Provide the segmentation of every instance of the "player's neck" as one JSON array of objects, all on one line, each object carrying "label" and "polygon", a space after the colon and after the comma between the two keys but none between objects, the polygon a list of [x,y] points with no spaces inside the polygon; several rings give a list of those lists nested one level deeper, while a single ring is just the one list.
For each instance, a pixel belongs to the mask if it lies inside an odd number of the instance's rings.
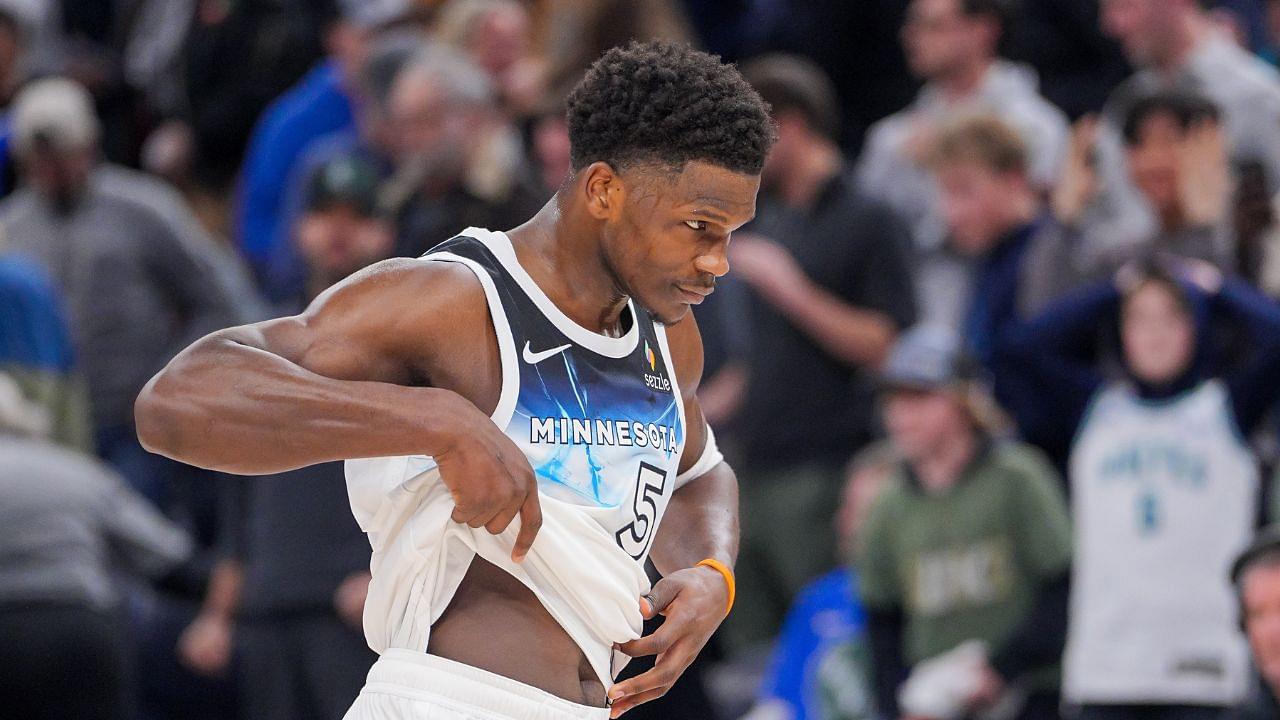
[{"label": "player's neck", "polygon": [[620,336],[624,330],[621,326],[621,316],[628,300],[604,260],[593,229],[575,223],[572,212],[562,211],[557,198],[553,197],[532,219],[507,233],[512,240],[520,263],[539,287],[566,316],[588,330],[608,336]]}]

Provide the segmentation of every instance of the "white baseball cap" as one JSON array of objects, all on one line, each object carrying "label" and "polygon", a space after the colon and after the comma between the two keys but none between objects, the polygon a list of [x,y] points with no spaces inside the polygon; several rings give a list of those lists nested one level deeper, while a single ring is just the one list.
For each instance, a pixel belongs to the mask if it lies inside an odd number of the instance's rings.
[{"label": "white baseball cap", "polygon": [[65,78],[47,78],[30,83],[17,94],[12,107],[12,135],[15,152],[19,156],[29,155],[36,147],[37,140],[42,139],[58,150],[76,150],[89,148],[99,140],[100,126],[91,95],[82,85]]}]

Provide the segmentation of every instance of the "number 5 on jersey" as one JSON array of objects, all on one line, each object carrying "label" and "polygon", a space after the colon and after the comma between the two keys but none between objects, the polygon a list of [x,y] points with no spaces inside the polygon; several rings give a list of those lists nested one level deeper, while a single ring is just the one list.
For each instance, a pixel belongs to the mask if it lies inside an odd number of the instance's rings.
[{"label": "number 5 on jersey", "polygon": [[658,518],[658,504],[665,491],[666,472],[651,464],[641,461],[636,486],[636,496],[634,502],[635,519],[616,533],[616,539],[620,547],[634,559],[638,561],[645,553]]}]

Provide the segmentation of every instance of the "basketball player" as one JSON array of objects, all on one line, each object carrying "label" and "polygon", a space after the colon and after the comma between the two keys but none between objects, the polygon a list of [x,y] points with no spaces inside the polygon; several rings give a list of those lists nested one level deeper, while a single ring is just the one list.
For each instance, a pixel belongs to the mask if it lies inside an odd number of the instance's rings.
[{"label": "basketball player", "polygon": [[[720,456],[695,396],[703,351],[690,306],[701,302],[728,268],[725,251],[731,233],[753,217],[761,167],[774,137],[765,105],[733,68],[687,47],[652,43],[611,50],[593,66],[567,102],[574,174],[536,216],[508,233],[471,228],[420,258],[388,261],[359,272],[323,294],[302,314],[211,334],[180,354],[146,388],[137,402],[138,434],[148,449],[201,466],[249,475],[345,458],[352,509],[373,544],[372,578],[364,617],[367,640],[381,655],[347,718],[612,718],[667,691],[713,633],[731,606],[737,537],[737,481]],[[620,684],[612,681],[628,657],[657,654],[655,669]],[[667,621],[651,636],[640,637],[642,620],[661,612]],[[642,566],[649,555],[665,578],[650,588]]]}]

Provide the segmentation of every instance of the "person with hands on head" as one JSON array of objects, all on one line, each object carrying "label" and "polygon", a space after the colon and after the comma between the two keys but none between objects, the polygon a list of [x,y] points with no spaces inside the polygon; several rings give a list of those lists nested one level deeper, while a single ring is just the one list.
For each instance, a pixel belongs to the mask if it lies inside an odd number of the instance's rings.
[{"label": "person with hands on head", "polygon": [[[719,625],[733,601],[737,533],[737,483],[703,417],[696,395],[702,368],[702,344],[691,311],[726,273],[729,236],[753,217],[760,171],[774,135],[765,104],[733,68],[686,46],[635,42],[604,54],[568,99],[574,176],[534,218],[507,233],[470,227],[421,258],[379,262],[326,290],[302,314],[214,333],[184,351],[150,383],[136,403],[140,438],[148,448],[192,463],[246,475],[344,459],[352,510],[373,546],[372,573],[364,614],[366,640],[381,655],[347,718],[612,718],[666,692]],[[659,654],[654,670],[616,685],[612,680],[631,652]],[[661,611],[667,620],[656,634],[640,638],[642,619]],[[651,587],[643,568],[648,557],[664,578]]]},{"label": "person with hands on head", "polygon": [[[1060,420],[1059,432],[1072,438],[1068,475],[1075,523],[1071,615],[1064,666],[1064,698],[1082,708],[1082,718],[1144,717],[1211,718],[1243,698],[1248,680],[1247,650],[1232,621],[1234,601],[1227,571],[1233,559],[1249,541],[1258,515],[1258,459],[1244,439],[1257,429],[1280,391],[1273,379],[1280,370],[1280,307],[1238,279],[1228,278],[1205,262],[1166,257],[1125,265],[1112,280],[1085,288],[1050,306],[1044,314],[1006,335],[1004,372],[1019,373],[1037,384],[1040,399]],[[1119,328],[1120,376],[1109,378],[1094,359],[1082,359],[1080,348],[1092,345],[1101,328]],[[1221,323],[1235,324],[1244,335],[1246,354],[1226,367],[1212,342]]]},{"label": "person with hands on head", "polygon": [[1037,275],[1059,278],[1056,284],[1068,290],[1111,274],[1132,257],[1157,251],[1205,260],[1225,269],[1232,267],[1237,243],[1231,205],[1235,186],[1219,108],[1204,97],[1191,92],[1160,92],[1136,97],[1121,120],[1127,180],[1153,212],[1157,222],[1152,233],[1139,239],[1116,240],[1114,235],[1100,232],[1089,215],[1098,197],[1116,192],[1098,166],[1101,134],[1105,131],[1098,118],[1090,116],[1080,119],[1074,127],[1061,181],[1051,195],[1054,218],[1066,229],[1062,243],[1048,248],[1030,260]]}]

